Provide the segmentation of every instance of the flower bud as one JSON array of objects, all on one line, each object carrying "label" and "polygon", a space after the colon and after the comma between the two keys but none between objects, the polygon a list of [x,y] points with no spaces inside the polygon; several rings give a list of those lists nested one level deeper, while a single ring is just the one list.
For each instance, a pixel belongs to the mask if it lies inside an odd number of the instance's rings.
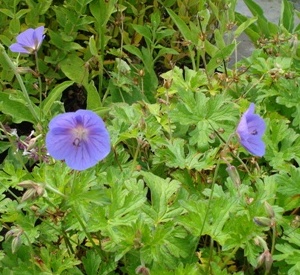
[{"label": "flower bud", "polygon": [[237,170],[235,166],[231,165],[227,165],[229,166],[226,169],[226,170],[234,184],[237,186],[240,186],[241,185],[241,181]]},{"label": "flower bud", "polygon": [[16,71],[20,74],[32,73],[35,77],[37,75],[36,72],[34,72],[31,68],[27,67],[18,67],[17,66]]},{"label": "flower bud", "polygon": [[138,274],[146,275],[150,275],[150,270],[146,267],[143,265],[138,266],[135,270],[135,273]]},{"label": "flower bud", "polygon": [[269,227],[273,226],[273,223],[272,219],[265,217],[254,217],[253,219],[254,223],[258,225],[258,226]]},{"label": "flower bud", "polygon": [[259,256],[257,260],[257,267],[259,267],[263,264],[265,265],[265,269],[266,273],[269,273],[270,270],[273,262],[272,256],[269,250],[268,249],[266,250],[261,254]]},{"label": "flower bud", "polygon": [[265,253],[265,268],[267,273],[269,273],[270,270],[273,262],[272,255],[269,251],[270,250],[267,250],[263,253]]},{"label": "flower bud", "polygon": [[17,227],[8,231],[5,235],[5,239],[8,240],[12,237],[14,237],[11,244],[12,253],[15,253],[20,246],[22,242],[21,237],[21,236],[23,233],[24,232],[22,228]]},{"label": "flower bud", "polygon": [[271,205],[266,201],[264,203],[265,210],[269,217],[270,218],[274,218],[275,216],[274,210],[273,209]]},{"label": "flower bud", "polygon": [[142,69],[141,70],[140,69],[138,73],[140,77],[144,77],[145,75],[145,71],[146,70]]},{"label": "flower bud", "polygon": [[30,180],[26,180],[18,184],[20,186],[27,189],[27,190],[23,195],[21,201],[22,202],[23,202],[30,199],[34,199],[43,195],[45,190],[44,191],[44,187]]},{"label": "flower bud", "polygon": [[257,268],[263,265],[264,261],[265,261],[265,257],[264,253],[262,253],[258,256],[257,261]]},{"label": "flower bud", "polygon": [[29,189],[27,188],[32,188],[36,183],[30,180],[26,180],[21,182],[17,185],[19,186],[23,188]]},{"label": "flower bud", "polygon": [[172,85],[173,79],[167,79],[169,80],[164,80],[164,85],[163,83],[164,88],[168,90],[168,88],[169,90]]},{"label": "flower bud", "polygon": [[261,246],[264,250],[264,251],[268,250],[268,247],[266,242],[262,237],[258,236],[257,235],[254,239],[254,243],[257,245]]},{"label": "flower bud", "polygon": [[22,243],[20,236],[16,236],[13,240],[11,246],[13,255],[15,252],[16,252],[21,245]]},{"label": "flower bud", "polygon": [[5,240],[9,240],[11,237],[15,237],[22,234],[23,232],[24,231],[20,228],[14,228],[10,230],[5,234]]}]

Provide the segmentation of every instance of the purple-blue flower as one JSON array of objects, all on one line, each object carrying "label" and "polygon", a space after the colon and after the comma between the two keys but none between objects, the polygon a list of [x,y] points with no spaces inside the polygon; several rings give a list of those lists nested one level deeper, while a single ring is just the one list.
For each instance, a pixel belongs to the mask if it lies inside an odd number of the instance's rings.
[{"label": "purple-blue flower", "polygon": [[44,35],[44,27],[42,26],[35,29],[30,28],[23,32],[18,35],[16,39],[18,42],[13,44],[8,48],[13,52],[28,54],[31,54],[37,51],[39,48],[45,36]]},{"label": "purple-blue flower", "polygon": [[98,115],[91,111],[87,110],[79,110],[75,112],[70,112],[58,115],[51,120],[49,124],[49,131],[46,136],[46,146],[49,154],[54,158],[58,160],[64,160],[69,167],[75,170],[84,170],[97,164],[101,160],[107,156],[110,151],[110,139],[109,134],[102,119]]},{"label": "purple-blue flower", "polygon": [[263,141],[262,142],[262,137],[265,131],[266,127],[264,120],[258,115],[254,113],[255,108],[255,104],[251,103],[247,111],[243,114],[239,123],[236,131],[238,135],[241,145],[252,154],[256,156],[262,157],[265,153],[265,145]]}]

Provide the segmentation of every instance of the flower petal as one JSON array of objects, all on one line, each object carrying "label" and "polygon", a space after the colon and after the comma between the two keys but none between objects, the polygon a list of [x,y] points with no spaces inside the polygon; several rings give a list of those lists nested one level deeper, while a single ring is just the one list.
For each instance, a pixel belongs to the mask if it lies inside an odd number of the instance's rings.
[{"label": "flower petal", "polygon": [[99,160],[95,158],[95,157],[88,143],[83,142],[80,146],[75,148],[75,150],[73,149],[70,153],[65,159],[67,165],[71,168],[75,170],[80,170],[78,171],[84,170],[93,166],[97,164]]},{"label": "flower petal", "polygon": [[265,154],[265,145],[261,138],[265,132],[266,126],[264,121],[258,114],[254,114],[255,106],[252,102],[249,107],[246,111],[242,116],[237,128],[236,132],[238,136],[240,142],[243,147],[252,154],[260,157]]},{"label": "flower petal", "polygon": [[9,48],[12,52],[22,53],[26,54],[30,54],[31,53],[30,51],[26,49],[18,43],[16,43],[12,44]]},{"label": "flower petal", "polygon": [[110,151],[110,138],[103,121],[98,115],[91,111],[85,110],[79,110],[77,111],[58,115],[49,122],[49,131],[46,137],[46,146],[50,155],[59,160],[65,160],[67,165],[71,168],[77,170],[84,170],[97,164],[101,160],[107,156]]},{"label": "flower petal", "polygon": [[65,133],[58,134],[57,132],[52,130],[47,133],[46,138],[46,146],[48,150],[48,152],[52,157],[56,159],[61,160],[65,159],[72,151],[74,146],[72,143],[72,139],[73,139],[72,135],[65,132]]},{"label": "flower petal", "polygon": [[250,116],[249,117],[247,121],[247,122],[249,133],[253,132],[254,130],[258,133],[256,134],[261,137],[264,134],[266,127],[264,120],[258,115],[254,114]]},{"label": "flower petal", "polygon": [[265,153],[265,145],[261,138],[255,136],[249,135],[249,137],[245,140],[241,141],[242,146],[248,151],[252,154],[256,156],[262,157]]},{"label": "flower petal", "polygon": [[40,26],[42,27],[39,27],[34,30],[33,39],[35,42],[35,49],[37,50],[40,46],[45,36],[44,35],[44,26]]},{"label": "flower petal", "polygon": [[49,128],[50,130],[58,127],[66,128],[71,129],[75,127],[76,125],[75,121],[74,120],[74,112],[70,112],[68,113],[60,114],[55,117],[51,120],[49,124]]},{"label": "flower petal", "polygon": [[33,38],[35,29],[30,28],[23,32],[18,35],[16,39],[18,41],[16,42],[22,45],[22,46],[26,46],[26,47],[34,49],[35,45],[35,42]]},{"label": "flower petal", "polygon": [[44,27],[42,26],[35,29],[30,28],[19,34],[16,39],[18,42],[13,44],[9,47],[12,52],[14,52],[30,54],[38,50],[44,38],[43,31],[44,33]]}]

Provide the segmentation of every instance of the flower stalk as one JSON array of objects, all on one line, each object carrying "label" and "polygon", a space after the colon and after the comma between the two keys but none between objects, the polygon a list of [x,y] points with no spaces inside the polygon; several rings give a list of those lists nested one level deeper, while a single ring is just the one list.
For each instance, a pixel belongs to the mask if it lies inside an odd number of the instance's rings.
[{"label": "flower stalk", "polygon": [[29,110],[33,116],[36,122],[40,121],[39,120],[39,117],[30,98],[26,88],[22,79],[18,71],[18,69],[12,61],[6,52],[2,44],[0,42],[0,52],[11,69],[14,73],[16,77],[21,89],[23,93]]}]

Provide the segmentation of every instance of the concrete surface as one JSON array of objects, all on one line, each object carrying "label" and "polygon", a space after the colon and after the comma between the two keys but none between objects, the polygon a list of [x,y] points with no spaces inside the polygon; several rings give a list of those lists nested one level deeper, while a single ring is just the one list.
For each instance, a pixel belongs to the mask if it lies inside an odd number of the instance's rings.
[{"label": "concrete surface", "polygon": [[[277,24],[279,20],[281,9],[281,0],[255,0],[256,3],[263,9],[265,17],[270,21]],[[242,14],[246,16],[252,17],[251,13],[245,4],[243,0],[238,0],[236,8],[237,11]]]}]

